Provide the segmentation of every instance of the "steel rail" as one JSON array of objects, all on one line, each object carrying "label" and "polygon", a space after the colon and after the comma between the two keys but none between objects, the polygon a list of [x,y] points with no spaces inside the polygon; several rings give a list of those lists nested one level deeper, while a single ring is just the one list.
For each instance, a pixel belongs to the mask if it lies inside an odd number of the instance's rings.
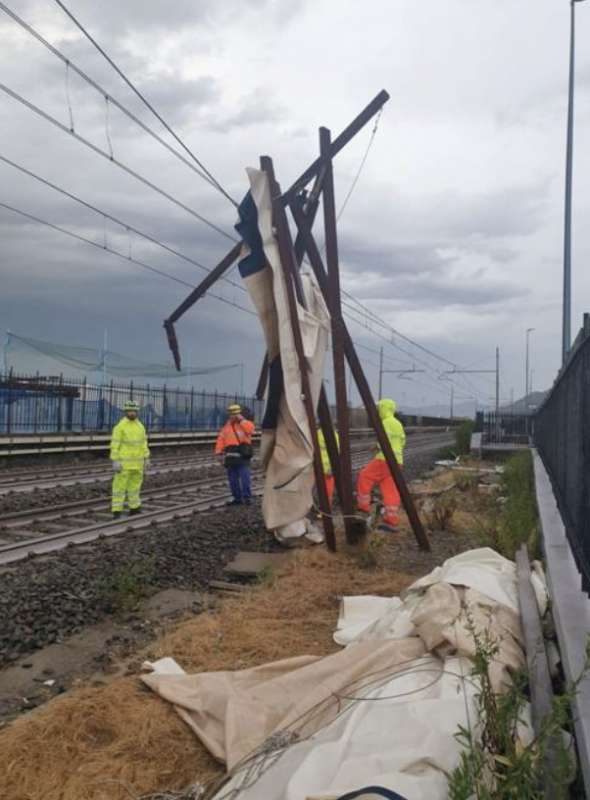
[{"label": "steel rail", "polygon": [[[166,523],[189,516],[199,511],[207,510],[224,505],[230,497],[230,493],[226,491],[215,495],[151,511],[144,511],[141,515],[87,525],[77,529],[48,534],[18,542],[11,543],[0,547],[0,566],[8,565],[32,556],[38,556],[51,553],[72,545],[86,544],[102,537],[108,537],[127,532],[134,532],[150,526],[154,523]],[[453,439],[449,435],[445,438],[439,435],[406,448],[406,456],[417,455],[432,451],[434,445],[441,446]],[[356,469],[372,448],[355,452],[353,465]],[[258,480],[261,473],[257,472],[253,485],[253,493],[256,497],[262,493],[262,483]],[[31,515],[39,516],[45,513],[62,513],[63,509],[54,508],[50,509],[31,511]],[[162,490],[159,496],[170,494],[169,490]],[[211,487],[215,481],[200,482]],[[99,505],[99,501],[88,501],[90,505]]]}]

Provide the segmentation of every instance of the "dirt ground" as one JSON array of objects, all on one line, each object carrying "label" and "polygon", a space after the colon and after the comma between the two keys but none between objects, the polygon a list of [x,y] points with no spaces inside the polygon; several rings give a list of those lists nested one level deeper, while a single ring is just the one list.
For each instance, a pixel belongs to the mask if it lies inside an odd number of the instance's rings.
[{"label": "dirt ground", "polygon": [[109,671],[87,676],[77,686],[13,721],[0,732],[0,776],[1,796],[11,800],[122,800],[167,790],[179,790],[197,781],[207,781],[222,775],[222,766],[217,764],[168,704],[145,688],[137,676],[142,660],[171,655],[188,672],[244,668],[295,655],[326,655],[338,649],[332,638],[342,594],[396,595],[416,579],[453,554],[482,545],[482,526],[473,520],[493,512],[499,492],[478,487],[475,480],[458,480],[456,471],[439,470],[433,476],[412,486],[425,518],[436,528],[432,504],[438,507],[448,502],[453,510],[443,529],[429,530],[432,552],[419,551],[405,519],[398,534],[371,534],[361,551],[347,548],[341,540],[336,555],[317,547],[295,552],[278,573],[266,573],[263,581],[237,596],[226,596],[204,606],[196,615],[187,607],[183,620],[165,625],[156,641],[124,655],[112,655]]}]

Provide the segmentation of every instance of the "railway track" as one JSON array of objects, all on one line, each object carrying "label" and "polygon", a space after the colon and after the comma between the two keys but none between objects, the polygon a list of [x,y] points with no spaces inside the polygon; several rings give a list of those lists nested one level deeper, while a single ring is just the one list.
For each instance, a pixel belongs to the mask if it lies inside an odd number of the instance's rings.
[{"label": "railway track", "polygon": [[[89,466],[85,465],[27,470],[8,470],[6,474],[0,475],[0,496],[13,492],[26,492],[38,489],[48,489],[58,487],[92,483],[98,481],[106,481],[112,478],[112,468],[109,463],[98,466]],[[172,459],[160,458],[154,460],[149,471],[150,475],[193,469],[213,465],[216,458],[209,453],[192,457],[177,457]]]},{"label": "railway track", "polygon": [[[0,565],[8,565],[32,555],[43,555],[71,545],[85,544],[98,538],[136,531],[154,524],[163,524],[190,516],[196,513],[224,505],[232,497],[226,489],[220,490],[220,476],[213,478],[206,478],[144,493],[141,515],[112,520],[108,501],[99,499],[85,500],[0,515]],[[410,441],[405,454],[409,457],[430,452],[452,442],[453,438],[448,434],[420,436],[420,441]],[[353,469],[357,469],[365,463],[373,450],[365,446],[355,448],[353,455]],[[262,494],[263,482],[261,471],[255,470],[253,474],[253,495]]]},{"label": "railway track", "polygon": [[[27,492],[39,489],[47,489],[77,485],[85,485],[101,481],[109,481],[112,477],[112,469],[109,462],[97,465],[72,465],[52,467],[33,467],[26,469],[10,469],[0,472],[0,496],[16,492]],[[209,452],[200,455],[165,457],[159,457],[152,460],[152,465],[149,471],[150,476],[171,472],[195,469],[214,465],[217,459]],[[411,443],[418,436],[421,442],[440,441],[442,437],[448,439],[449,433],[415,433],[410,438]],[[364,448],[366,444],[362,441],[352,441],[352,450]]]}]

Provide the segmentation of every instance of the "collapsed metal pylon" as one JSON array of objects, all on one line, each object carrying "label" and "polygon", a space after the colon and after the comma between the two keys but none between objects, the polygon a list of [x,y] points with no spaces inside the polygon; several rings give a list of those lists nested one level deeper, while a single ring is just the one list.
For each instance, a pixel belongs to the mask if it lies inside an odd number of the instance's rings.
[{"label": "collapsed metal pylon", "polygon": [[[399,492],[419,547],[429,551],[430,546],[403,475],[380,419],[372,393],[342,314],[332,159],[380,110],[390,96],[383,90],[369,104],[334,140],[327,128],[320,128],[320,155],[283,194],[276,180],[272,158],[262,156],[259,164],[268,177],[271,192],[273,221],[287,293],[290,320],[301,379],[301,392],[314,445],[314,470],[320,508],[328,547],[336,550],[335,532],[323,476],[316,421],[316,410],[313,406],[297,308],[304,300],[299,271],[304,255],[308,258],[331,316],[334,379],[340,447],[337,442],[326,394],[322,385],[317,412],[324,435],[342,509],[347,542],[354,544],[365,535],[365,525],[355,513],[350,440],[349,414],[345,375],[345,363],[349,366],[365,408]],[[225,273],[239,257],[241,246],[238,242],[164,323],[176,366],[180,369],[180,357],[174,325]],[[323,208],[326,260],[325,264],[312,231],[321,199]],[[263,398],[268,378],[268,359],[264,360],[256,396]],[[293,242],[287,215],[288,208],[295,223],[297,234]],[[309,192],[305,189],[312,180],[314,184]]]}]

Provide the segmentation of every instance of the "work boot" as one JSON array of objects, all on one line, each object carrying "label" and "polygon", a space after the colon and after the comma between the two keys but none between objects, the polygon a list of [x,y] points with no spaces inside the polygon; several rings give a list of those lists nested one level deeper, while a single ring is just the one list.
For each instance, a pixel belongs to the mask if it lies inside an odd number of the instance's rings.
[{"label": "work boot", "polygon": [[240,505],[242,504],[242,500],[240,500],[234,499],[226,503],[226,506],[235,506]]},{"label": "work boot", "polygon": [[120,518],[122,513],[121,511],[114,511],[112,514],[113,519],[115,520]]},{"label": "work boot", "polygon": [[141,513],[141,507],[137,507],[139,508],[134,508],[129,510],[129,516],[133,516]]},{"label": "work boot", "polygon": [[385,532],[392,533],[396,533],[399,529],[399,519],[394,520],[382,520],[378,526],[378,530]]}]

